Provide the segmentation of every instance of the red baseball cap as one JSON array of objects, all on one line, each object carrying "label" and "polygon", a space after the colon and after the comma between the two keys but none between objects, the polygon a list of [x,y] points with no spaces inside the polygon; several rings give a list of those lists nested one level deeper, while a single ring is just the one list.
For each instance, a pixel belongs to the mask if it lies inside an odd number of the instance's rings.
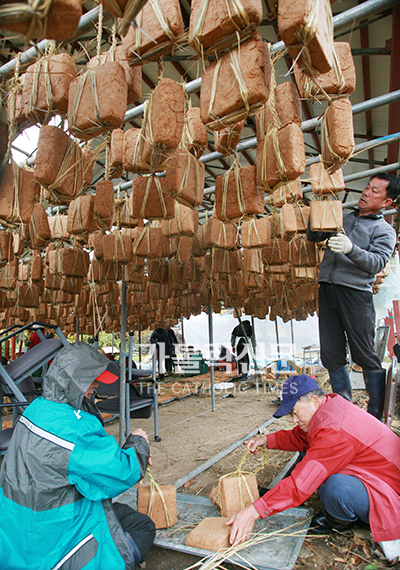
[{"label": "red baseball cap", "polygon": [[110,363],[104,372],[101,373],[97,378],[98,381],[103,383],[106,384],[111,384],[115,382],[119,377],[115,372],[115,367],[112,366],[113,363],[110,362]]}]

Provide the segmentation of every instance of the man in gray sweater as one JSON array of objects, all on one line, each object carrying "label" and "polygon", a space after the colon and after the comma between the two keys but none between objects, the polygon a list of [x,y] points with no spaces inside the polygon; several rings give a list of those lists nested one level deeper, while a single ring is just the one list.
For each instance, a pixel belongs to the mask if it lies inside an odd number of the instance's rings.
[{"label": "man in gray sweater", "polygon": [[394,250],[397,240],[396,232],[384,219],[381,210],[390,206],[395,202],[400,194],[400,179],[395,175],[383,173],[375,176],[363,191],[356,208],[343,214],[343,232],[336,234],[310,230],[310,224],[307,230],[308,241],[319,242],[328,239],[327,246],[320,268],[319,281],[319,330],[322,362],[329,372],[332,390],[351,401],[352,394],[346,356],[346,340],[348,341],[353,361],[362,367],[365,384],[369,397],[368,412],[381,420],[383,414],[385,390],[385,372],[374,349],[375,323],[375,313],[372,296],[372,286],[376,276],[386,265]]}]

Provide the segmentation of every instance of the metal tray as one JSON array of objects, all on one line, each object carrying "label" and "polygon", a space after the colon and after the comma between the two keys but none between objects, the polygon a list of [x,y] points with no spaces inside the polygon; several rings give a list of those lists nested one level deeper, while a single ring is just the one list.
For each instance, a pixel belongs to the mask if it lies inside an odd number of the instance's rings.
[{"label": "metal tray", "polygon": [[[256,522],[253,532],[277,533],[271,539],[256,545],[249,546],[240,551],[240,558],[234,554],[228,561],[233,564],[238,563],[242,566],[259,570],[291,570],[295,563],[308,530],[313,512],[312,509],[302,508],[293,508]],[[178,521],[173,528],[157,530],[154,545],[198,556],[202,558],[216,553],[184,545],[186,537],[195,524],[199,523],[206,517],[218,516],[218,512],[207,497],[177,493],[177,511]],[[115,500],[128,504],[133,508],[136,508],[136,488],[131,488]]]}]

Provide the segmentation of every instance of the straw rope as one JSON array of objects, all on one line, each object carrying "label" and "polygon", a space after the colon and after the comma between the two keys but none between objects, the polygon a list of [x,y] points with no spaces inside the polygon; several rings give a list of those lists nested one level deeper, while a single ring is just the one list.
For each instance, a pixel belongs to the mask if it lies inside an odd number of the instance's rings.
[{"label": "straw rope", "polygon": [[4,23],[17,24],[29,22],[29,26],[26,35],[25,47],[30,43],[32,39],[39,41],[46,37],[47,29],[47,23],[48,14],[52,5],[52,0],[28,0],[25,4],[21,3],[9,3],[0,7],[0,21]]},{"label": "straw rope", "polygon": [[151,518],[153,510],[156,494],[158,493],[163,507],[167,525],[167,529],[173,526],[172,521],[173,520],[168,508],[161,488],[156,482],[151,472],[149,467],[147,467],[147,473],[149,477],[150,481],[150,489],[149,502],[148,506],[147,515]]}]

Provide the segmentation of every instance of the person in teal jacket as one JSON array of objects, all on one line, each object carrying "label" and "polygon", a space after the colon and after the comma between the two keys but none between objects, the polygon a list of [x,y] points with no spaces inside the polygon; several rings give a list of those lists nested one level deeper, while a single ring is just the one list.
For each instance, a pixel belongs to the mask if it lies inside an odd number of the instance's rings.
[{"label": "person in teal jacket", "polygon": [[133,486],[144,476],[151,455],[146,432],[137,430],[129,435],[123,448],[119,447],[114,437],[107,434],[103,427],[100,414],[95,406],[93,396],[98,380],[109,384],[118,378],[106,369],[111,362],[90,345],[79,342],[63,348],[49,367],[43,386],[43,394],[27,407],[16,426],[0,472],[0,569],[5,570],[133,570],[136,564],[143,560],[155,537],[155,525],[148,516],[136,512],[127,505],[112,503],[111,499]]}]

